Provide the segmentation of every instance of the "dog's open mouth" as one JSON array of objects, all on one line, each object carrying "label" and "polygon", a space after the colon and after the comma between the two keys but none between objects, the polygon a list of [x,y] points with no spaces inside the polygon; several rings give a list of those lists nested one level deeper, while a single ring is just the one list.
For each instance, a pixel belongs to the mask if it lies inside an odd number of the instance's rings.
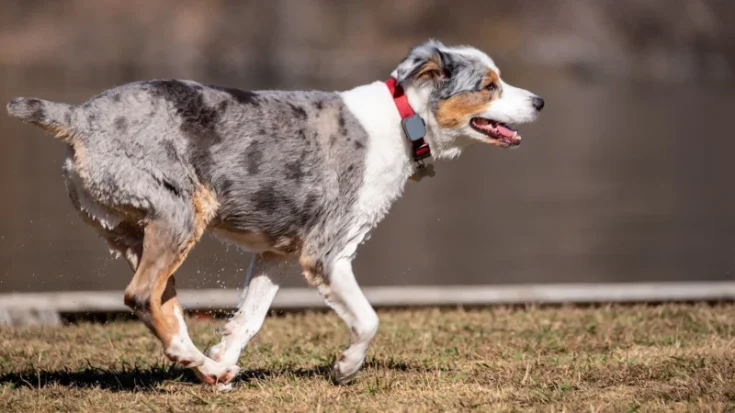
[{"label": "dog's open mouth", "polygon": [[504,123],[484,118],[477,117],[471,119],[470,124],[472,128],[492,139],[494,143],[507,147],[520,145],[521,141],[521,137],[515,129]]}]

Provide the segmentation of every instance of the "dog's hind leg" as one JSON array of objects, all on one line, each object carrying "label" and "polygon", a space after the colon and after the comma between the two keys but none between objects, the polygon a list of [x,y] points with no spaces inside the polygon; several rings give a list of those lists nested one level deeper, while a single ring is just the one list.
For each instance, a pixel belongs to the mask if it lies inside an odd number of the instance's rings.
[{"label": "dog's hind leg", "polygon": [[329,307],[333,309],[348,326],[350,330],[350,345],[339,357],[334,367],[334,378],[339,383],[346,383],[353,379],[362,365],[371,342],[378,330],[379,320],[377,315],[357,283],[352,268],[350,260],[345,258],[337,259],[327,274],[319,274],[323,270],[320,265],[312,265],[311,260],[302,258],[301,263],[304,268],[304,274],[308,282],[315,285]]},{"label": "dog's hind leg", "polygon": [[193,246],[197,242],[213,213],[208,213],[201,208],[202,200],[195,193],[193,206],[182,201],[158,210],[152,219],[147,222],[144,229],[143,246],[143,253],[132,280],[125,291],[125,302],[159,339],[162,343],[167,357],[185,367],[196,368],[195,373],[204,381],[211,384],[219,382],[227,383],[233,379],[238,370],[235,366],[225,366],[211,360],[198,350],[190,338],[183,317],[183,310],[176,297],[173,274],[184,260]]},{"label": "dog's hind leg", "polygon": [[238,310],[224,327],[224,335],[220,343],[210,348],[208,354],[212,359],[226,365],[235,365],[238,360],[243,349],[248,343],[259,331],[281,283],[291,270],[295,270],[292,259],[267,253],[254,256],[247,275],[242,297],[238,306]]}]

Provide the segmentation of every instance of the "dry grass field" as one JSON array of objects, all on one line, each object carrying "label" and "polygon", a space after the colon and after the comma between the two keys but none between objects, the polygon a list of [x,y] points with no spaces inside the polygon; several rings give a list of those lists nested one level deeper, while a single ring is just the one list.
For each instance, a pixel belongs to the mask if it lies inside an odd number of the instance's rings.
[{"label": "dry grass field", "polygon": [[[61,327],[1,328],[0,333],[0,412],[116,412],[249,411],[272,412],[311,411],[525,411],[558,412],[735,411],[735,304],[669,304],[657,306],[545,307],[471,309],[421,309],[381,311],[381,329],[358,380],[350,386],[332,385],[328,367],[349,337],[346,329],[332,313],[311,312],[270,317],[259,335],[249,345],[240,361],[244,369],[232,392],[222,393],[198,384],[189,371],[173,367],[163,358],[159,345],[138,321],[73,324]],[[202,347],[215,343],[222,320],[189,319],[193,339]]]}]

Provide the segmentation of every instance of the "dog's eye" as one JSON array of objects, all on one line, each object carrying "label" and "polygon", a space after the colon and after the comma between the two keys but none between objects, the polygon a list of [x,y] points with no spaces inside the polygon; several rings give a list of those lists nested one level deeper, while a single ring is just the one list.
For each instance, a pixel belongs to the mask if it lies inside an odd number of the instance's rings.
[{"label": "dog's eye", "polygon": [[487,90],[493,92],[497,90],[497,86],[494,82],[489,84],[484,88]]}]

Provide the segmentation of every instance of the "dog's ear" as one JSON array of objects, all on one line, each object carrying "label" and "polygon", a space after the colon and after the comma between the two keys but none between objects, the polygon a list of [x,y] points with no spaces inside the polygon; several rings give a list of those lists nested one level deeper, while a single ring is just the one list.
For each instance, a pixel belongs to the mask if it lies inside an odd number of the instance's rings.
[{"label": "dog's ear", "polygon": [[396,78],[399,84],[404,85],[410,81],[429,82],[436,84],[450,77],[450,73],[447,69],[447,55],[440,50],[445,47],[442,43],[435,40],[430,40],[422,44],[413,47],[406,57],[392,73],[392,77]]}]

